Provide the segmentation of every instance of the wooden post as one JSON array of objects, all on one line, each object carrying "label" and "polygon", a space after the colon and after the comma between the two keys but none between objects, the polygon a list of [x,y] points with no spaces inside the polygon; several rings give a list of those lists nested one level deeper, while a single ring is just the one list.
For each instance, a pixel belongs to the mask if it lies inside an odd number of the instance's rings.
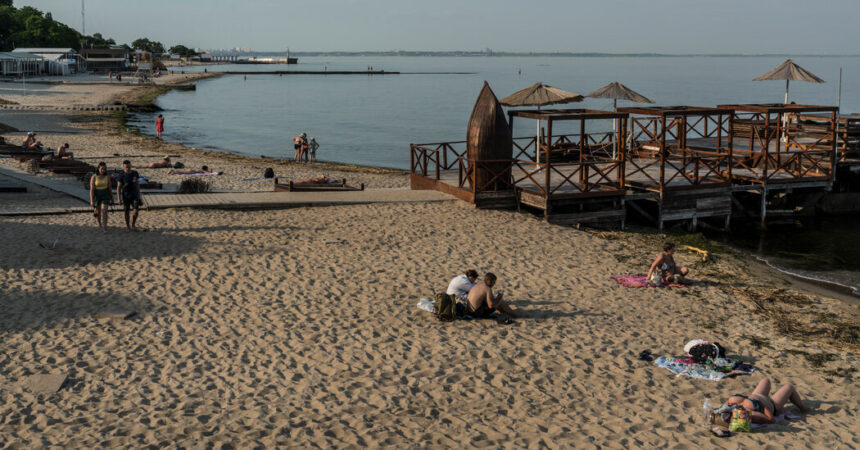
[{"label": "wooden post", "polygon": [[551,205],[550,198],[551,198],[550,189],[550,167],[551,163],[550,158],[550,151],[552,139],[552,120],[550,117],[547,122],[547,143],[545,157],[545,185],[546,189],[545,194],[545,219],[549,217]]},{"label": "wooden post", "polygon": [[[837,160],[837,143],[836,141],[839,137],[837,133],[838,121],[837,111],[832,111],[831,116],[832,140],[831,138],[831,163],[830,174],[828,178],[831,180],[835,179],[835,175]],[[841,68],[840,70],[840,77],[841,75]],[[841,83],[841,77],[840,80]]]},{"label": "wooden post", "polygon": [[618,164],[617,171],[617,178],[619,181],[619,188],[623,189],[625,185],[626,167],[626,136],[627,118],[620,119],[616,119],[620,124],[617,137],[618,141],[617,143],[616,141],[617,151],[616,163]]},{"label": "wooden post", "polygon": [[766,209],[767,189],[767,185],[763,184],[762,188],[761,201],[760,209],[761,221],[761,227],[763,231],[767,228],[766,223]]},{"label": "wooden post", "polygon": [[[665,175],[665,152],[666,116],[662,115],[660,119],[661,128],[660,133],[660,152],[659,156],[660,160],[659,174],[660,178],[660,184],[659,189],[662,199],[662,194],[664,189]],[[661,221],[660,229],[662,229],[662,219]],[[656,120],[655,122],[655,129],[656,127]]]},{"label": "wooden post", "polygon": [[[764,116],[765,121],[764,128],[764,139],[762,151],[762,159],[764,163],[762,169],[762,179],[766,184],[768,171],[768,159],[770,139],[769,133],[770,119],[770,114],[766,113]],[[777,151],[779,146],[779,142],[777,142]]]},{"label": "wooden post", "polygon": [[735,115],[733,111],[728,118],[728,134],[727,138],[728,144],[728,179],[731,183],[732,176],[733,156],[733,123]]},{"label": "wooden post", "polygon": [[583,188],[587,190],[588,180],[587,175],[583,166],[583,156],[587,142],[585,138],[585,119],[580,117],[580,140],[579,144],[580,148],[579,154],[580,174],[580,182],[583,186]]}]

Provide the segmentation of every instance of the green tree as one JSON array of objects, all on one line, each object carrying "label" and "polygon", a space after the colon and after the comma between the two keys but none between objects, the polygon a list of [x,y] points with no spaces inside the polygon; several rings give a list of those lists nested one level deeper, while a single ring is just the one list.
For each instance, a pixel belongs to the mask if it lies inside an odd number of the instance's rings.
[{"label": "green tree", "polygon": [[173,46],[169,48],[169,53],[179,55],[183,57],[189,57],[199,54],[192,49],[190,49],[183,45],[178,44]]},{"label": "green tree", "polygon": [[139,38],[131,43],[132,48],[146,51],[156,55],[159,55],[165,53],[165,49],[163,45],[159,42],[155,41],[151,41],[147,38]]}]

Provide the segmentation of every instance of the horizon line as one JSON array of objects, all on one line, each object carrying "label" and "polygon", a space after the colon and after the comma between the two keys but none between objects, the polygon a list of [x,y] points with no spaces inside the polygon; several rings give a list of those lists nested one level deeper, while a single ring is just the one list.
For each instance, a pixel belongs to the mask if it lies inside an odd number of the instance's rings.
[{"label": "horizon line", "polygon": [[[537,51],[527,52],[456,50],[371,50],[349,51],[340,50],[326,51],[291,51],[291,56],[309,56],[368,55],[391,56],[484,56],[488,57],[521,56],[590,57],[860,57],[860,54],[837,54],[759,53],[669,53],[647,52],[541,52]],[[251,50],[247,52],[237,52],[233,49],[203,49],[210,52],[261,53],[281,54],[287,50]]]}]

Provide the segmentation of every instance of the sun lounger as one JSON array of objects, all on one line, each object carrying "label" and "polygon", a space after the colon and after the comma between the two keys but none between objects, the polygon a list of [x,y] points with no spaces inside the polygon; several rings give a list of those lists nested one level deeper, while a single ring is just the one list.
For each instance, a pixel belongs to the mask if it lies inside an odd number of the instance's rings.
[{"label": "sun lounger", "polygon": [[331,183],[296,183],[290,180],[285,184],[281,184],[276,177],[274,180],[274,192],[316,192],[339,191],[363,191],[365,187],[363,183],[358,187],[347,185],[345,179]]}]

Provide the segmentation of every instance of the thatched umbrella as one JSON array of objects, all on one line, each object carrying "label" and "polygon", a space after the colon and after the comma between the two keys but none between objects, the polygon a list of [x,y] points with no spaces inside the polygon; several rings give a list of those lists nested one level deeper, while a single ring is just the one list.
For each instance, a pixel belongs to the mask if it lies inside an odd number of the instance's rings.
[{"label": "thatched umbrella", "polygon": [[[537,106],[539,111],[541,106],[578,102],[585,100],[582,95],[566,91],[561,89],[546,85],[541,82],[538,82],[530,86],[514,93],[500,100],[501,105],[512,107],[533,106]],[[540,121],[538,119],[537,124],[536,151],[536,158],[538,163],[540,162],[539,155]]]},{"label": "thatched umbrella", "polygon": [[784,103],[788,104],[789,84],[790,80],[820,83],[824,83],[825,81],[801,67],[797,65],[789,58],[782,64],[770,71],[760,76],[753,79],[754,81],[775,80],[786,80],[786,86]]},{"label": "thatched umbrella", "polygon": [[626,100],[641,103],[654,103],[653,101],[628,88],[619,82],[613,82],[605,86],[586,95],[586,97],[595,98],[606,98],[613,99],[613,110],[617,110],[617,100]]}]

